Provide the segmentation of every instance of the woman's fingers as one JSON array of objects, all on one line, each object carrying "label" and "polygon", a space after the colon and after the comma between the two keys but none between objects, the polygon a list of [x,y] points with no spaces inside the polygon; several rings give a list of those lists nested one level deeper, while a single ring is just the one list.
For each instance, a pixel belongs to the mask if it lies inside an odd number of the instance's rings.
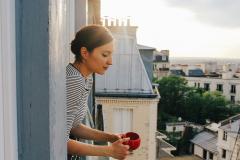
[{"label": "woman's fingers", "polygon": [[131,139],[129,138],[121,138],[123,139],[119,139],[118,142],[121,143],[127,142]]},{"label": "woman's fingers", "polygon": [[128,152],[129,147],[128,145],[124,145],[123,143],[128,141],[131,139],[129,138],[122,138],[124,139],[120,139],[112,144],[112,145],[114,149],[114,158],[120,159],[124,159],[128,156],[126,155],[129,155],[129,150]]}]

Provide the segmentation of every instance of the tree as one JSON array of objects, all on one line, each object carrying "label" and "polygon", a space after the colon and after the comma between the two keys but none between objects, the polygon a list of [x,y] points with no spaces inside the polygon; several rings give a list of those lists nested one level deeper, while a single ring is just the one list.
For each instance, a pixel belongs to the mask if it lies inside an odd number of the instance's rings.
[{"label": "tree", "polygon": [[215,91],[217,92],[207,92],[203,93],[203,99],[204,105],[202,111],[202,116],[206,119],[210,119],[211,121],[218,122],[221,120],[228,118],[230,115],[230,108],[226,107],[227,103],[227,101],[223,95],[219,92]]},{"label": "tree", "polygon": [[184,103],[183,98],[185,93],[188,89],[187,85],[187,81],[183,78],[175,76],[171,76],[167,77],[164,77],[160,80],[156,82],[160,85],[159,86],[158,88],[161,96],[161,98],[158,109],[159,109],[159,111],[167,113],[173,115],[180,116],[181,114],[180,112]]},{"label": "tree", "polygon": [[222,93],[217,91],[213,92],[207,92],[200,88],[191,87],[187,86],[187,80],[182,77],[172,76],[164,77],[156,82],[159,84],[159,91],[161,98],[158,107],[158,122],[164,120],[171,119],[175,119],[172,117],[181,117],[186,120],[197,123],[204,124],[206,123],[206,119],[210,119],[212,121],[217,122],[237,113],[239,113],[240,109],[239,107],[226,107],[230,104],[228,102],[222,94]]},{"label": "tree", "polygon": [[198,92],[200,91],[193,88],[191,88],[186,94],[185,99],[184,108],[183,106],[184,113],[181,117],[189,121],[201,124],[204,124],[205,122],[204,116],[203,118],[201,115],[201,113],[204,105],[204,101],[202,96],[202,92]]}]

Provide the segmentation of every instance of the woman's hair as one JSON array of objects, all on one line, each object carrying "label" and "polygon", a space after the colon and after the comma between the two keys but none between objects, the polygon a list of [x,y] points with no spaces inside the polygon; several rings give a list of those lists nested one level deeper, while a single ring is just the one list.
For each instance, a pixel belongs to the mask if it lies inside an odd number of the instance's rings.
[{"label": "woman's hair", "polygon": [[85,48],[90,52],[91,52],[96,48],[106,44],[112,41],[113,41],[113,37],[110,31],[106,28],[102,26],[98,25],[90,25],[85,27],[84,27],[78,31],[74,39],[71,43],[71,50],[72,52],[75,56],[76,61],[82,62],[82,57],[80,53],[80,49],[83,47],[87,47]]}]

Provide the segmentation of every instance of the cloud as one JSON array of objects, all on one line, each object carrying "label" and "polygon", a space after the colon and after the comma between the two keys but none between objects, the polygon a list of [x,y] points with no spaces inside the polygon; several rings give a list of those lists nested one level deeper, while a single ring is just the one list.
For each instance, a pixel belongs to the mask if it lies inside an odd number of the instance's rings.
[{"label": "cloud", "polygon": [[240,28],[240,17],[239,19],[240,13],[240,0],[165,0],[165,1],[169,6],[176,7],[184,8],[189,10],[195,13],[197,19],[204,23],[220,27],[235,28]]}]

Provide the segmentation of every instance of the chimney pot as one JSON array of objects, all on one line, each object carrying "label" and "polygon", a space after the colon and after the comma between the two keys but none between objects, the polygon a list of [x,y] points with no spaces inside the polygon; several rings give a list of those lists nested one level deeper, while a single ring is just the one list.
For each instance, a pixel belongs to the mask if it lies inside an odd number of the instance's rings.
[{"label": "chimney pot", "polygon": [[128,18],[127,21],[127,26],[130,26],[130,18]]},{"label": "chimney pot", "polygon": [[116,26],[119,26],[119,19],[116,19]]},{"label": "chimney pot", "polygon": [[105,26],[108,26],[108,17],[105,17]]},{"label": "chimney pot", "polygon": [[111,26],[114,26],[114,20],[111,20]]}]

